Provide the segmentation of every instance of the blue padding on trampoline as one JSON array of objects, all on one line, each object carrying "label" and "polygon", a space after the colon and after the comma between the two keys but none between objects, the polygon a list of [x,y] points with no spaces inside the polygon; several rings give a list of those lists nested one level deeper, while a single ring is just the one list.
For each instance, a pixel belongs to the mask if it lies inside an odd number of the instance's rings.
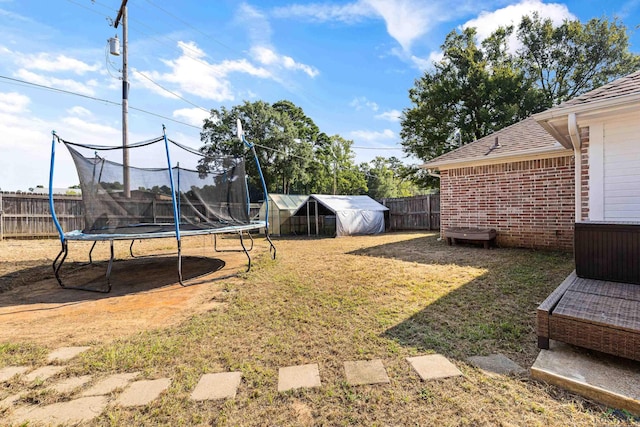
[{"label": "blue padding on trampoline", "polygon": [[[75,230],[63,234],[67,240],[84,241],[99,241],[122,240],[140,240],[158,238],[176,238],[176,231],[164,231],[141,233],[100,233],[94,234],[84,233],[80,230]],[[266,226],[265,221],[252,221],[251,223],[240,225],[232,225],[224,227],[202,229],[180,230],[181,236],[188,236],[205,235],[229,233],[235,233],[245,231],[257,230]],[[160,226],[165,224],[156,224]],[[141,225],[146,226],[147,224]]]}]

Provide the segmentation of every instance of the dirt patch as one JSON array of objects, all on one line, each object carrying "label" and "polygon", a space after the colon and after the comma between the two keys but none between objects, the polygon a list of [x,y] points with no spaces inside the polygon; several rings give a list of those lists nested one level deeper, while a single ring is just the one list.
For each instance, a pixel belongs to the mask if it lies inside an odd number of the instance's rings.
[{"label": "dirt patch", "polygon": [[[31,342],[54,346],[104,342],[146,330],[174,325],[194,314],[224,307],[225,284],[238,278],[225,276],[245,271],[247,258],[242,252],[214,252],[210,238],[199,237],[183,240],[183,279],[188,286],[184,287],[178,283],[175,243],[164,240],[135,242],[134,249],[135,259],[129,255],[129,242],[116,242],[116,258],[111,273],[112,291],[106,294],[60,288],[56,280],[51,265],[60,250],[60,243],[54,240],[0,241],[0,322],[4,325],[0,330],[0,342]],[[90,244],[72,241],[68,258],[59,274],[67,286],[104,287],[109,248],[107,243],[98,244],[93,253],[93,264],[87,264]],[[219,246],[236,249],[237,241],[230,238],[219,241]]]}]

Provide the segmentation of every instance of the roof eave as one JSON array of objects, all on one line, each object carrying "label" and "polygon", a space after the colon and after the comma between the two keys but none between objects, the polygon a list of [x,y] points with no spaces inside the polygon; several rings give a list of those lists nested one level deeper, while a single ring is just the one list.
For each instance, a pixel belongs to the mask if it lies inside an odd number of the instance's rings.
[{"label": "roof eave", "polygon": [[476,157],[446,161],[427,162],[419,167],[422,169],[436,169],[434,170],[450,169],[485,164],[506,163],[504,162],[523,160],[530,158],[536,158],[541,157],[546,154],[554,156],[570,155],[571,153],[567,147],[562,146],[555,148],[547,148],[526,150],[488,157]]}]

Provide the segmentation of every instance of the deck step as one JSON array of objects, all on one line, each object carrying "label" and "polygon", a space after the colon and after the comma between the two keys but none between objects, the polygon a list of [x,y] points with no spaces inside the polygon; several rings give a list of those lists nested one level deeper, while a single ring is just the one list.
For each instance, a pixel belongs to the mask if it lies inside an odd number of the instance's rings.
[{"label": "deck step", "polygon": [[536,379],[559,387],[614,408],[626,410],[640,417],[640,366],[637,362],[575,347],[566,344],[551,340],[549,350],[541,350],[535,362],[531,368],[531,376]]}]

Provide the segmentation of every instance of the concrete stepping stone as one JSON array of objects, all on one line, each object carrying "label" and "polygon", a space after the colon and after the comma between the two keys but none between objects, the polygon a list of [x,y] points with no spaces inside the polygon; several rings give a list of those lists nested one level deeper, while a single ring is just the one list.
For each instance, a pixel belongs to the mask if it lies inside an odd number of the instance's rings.
[{"label": "concrete stepping stone", "polygon": [[60,361],[62,362],[70,360],[75,357],[81,353],[91,348],[87,346],[74,346],[72,347],[65,347],[59,348],[53,351],[49,354],[47,360],[49,364],[55,361]]},{"label": "concrete stepping stone", "polygon": [[493,354],[488,356],[473,356],[468,358],[467,361],[474,366],[475,366],[488,374],[499,374],[503,375],[518,374],[522,374],[526,373],[526,370],[516,363],[502,354]]},{"label": "concrete stepping stone", "polygon": [[46,365],[46,366],[41,367],[34,370],[25,375],[23,379],[26,382],[32,382],[38,380],[38,379],[42,381],[46,380],[52,377],[64,369],[66,368],[63,366]]},{"label": "concrete stepping stone", "polygon": [[89,421],[99,415],[105,408],[108,402],[107,398],[103,396],[95,396],[82,398],[66,402],[62,402],[44,406],[35,406],[19,407],[15,409],[11,418],[15,422],[19,424],[28,422],[36,424],[53,425],[59,425],[76,424]]},{"label": "concrete stepping stone", "polygon": [[124,388],[132,380],[139,375],[139,372],[115,374],[113,374],[101,380],[88,389],[81,393],[80,396],[90,396],[107,395],[120,388]]},{"label": "concrete stepping stone", "polygon": [[69,393],[82,386],[90,382],[92,378],[91,375],[83,375],[83,376],[67,378],[51,386],[51,389],[59,393]]},{"label": "concrete stepping stone", "polygon": [[8,366],[0,369],[0,382],[4,382],[9,380],[16,375],[20,375],[29,370],[29,367],[21,366]]},{"label": "concrete stepping stone", "polygon": [[240,385],[242,375],[241,372],[227,372],[225,373],[213,373],[203,375],[196,386],[191,395],[191,399],[196,401],[232,398],[236,396],[238,386]]},{"label": "concrete stepping stone", "polygon": [[171,382],[170,378],[160,378],[162,379],[150,380],[143,380],[130,383],[129,387],[123,391],[114,404],[125,407],[143,406],[148,404],[155,399],[164,391],[168,388]]},{"label": "concrete stepping stone", "polygon": [[18,400],[22,397],[24,393],[18,393],[16,394],[10,395],[5,398],[1,401],[0,402],[0,409],[4,409],[9,408]]},{"label": "concrete stepping stone", "polygon": [[280,368],[279,370],[278,391],[281,392],[301,388],[312,388],[321,386],[318,364],[307,364]]},{"label": "concrete stepping stone", "polygon": [[364,361],[354,361],[344,362],[344,365],[347,382],[350,385],[361,385],[387,383],[390,382],[385,369],[381,360],[375,359],[376,360]]},{"label": "concrete stepping stone", "polygon": [[418,374],[422,380],[426,381],[427,380],[444,378],[463,375],[461,371],[445,357],[439,354],[431,354],[433,355],[428,355],[413,357],[407,357],[406,359],[413,368]]}]

